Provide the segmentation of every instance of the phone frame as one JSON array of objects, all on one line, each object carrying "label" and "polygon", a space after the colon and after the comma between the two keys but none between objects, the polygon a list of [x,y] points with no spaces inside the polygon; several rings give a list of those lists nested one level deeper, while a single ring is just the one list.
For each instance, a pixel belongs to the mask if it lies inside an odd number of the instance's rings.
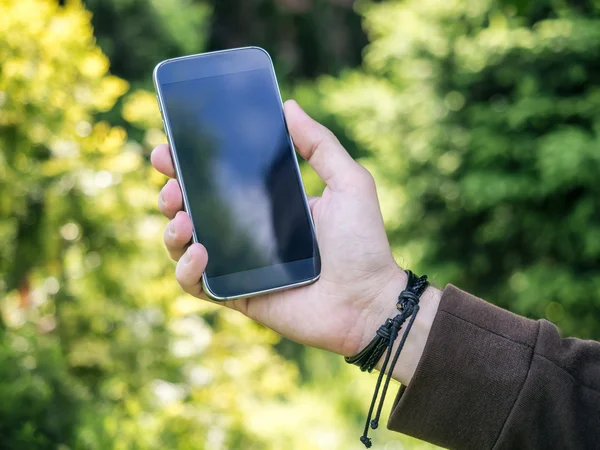
[{"label": "phone frame", "polygon": [[[304,207],[307,213],[315,247],[315,252],[311,258],[319,258],[319,270],[315,276],[307,280],[272,288],[236,295],[223,297],[216,294],[211,290],[206,271],[203,272],[201,280],[204,293],[212,300],[220,302],[252,297],[265,294],[308,285],[318,280],[321,273],[320,256],[313,219],[295,151],[295,147],[286,122],[281,94],[272,59],[267,51],[257,46],[243,47],[203,53],[168,59],[157,64],[153,71],[153,80],[160,113],[164,130],[168,139],[169,149],[178,182],[182,192],[184,210],[191,216],[187,195],[176,152],[172,144],[173,140],[170,127],[163,111],[165,107],[163,100],[161,87],[158,77],[159,68],[165,64],[182,61],[247,50],[257,50],[262,52],[267,56],[272,77],[275,83],[275,88],[278,98],[294,162],[295,169],[300,186]],[[194,225],[193,225],[192,242],[199,243]]]}]

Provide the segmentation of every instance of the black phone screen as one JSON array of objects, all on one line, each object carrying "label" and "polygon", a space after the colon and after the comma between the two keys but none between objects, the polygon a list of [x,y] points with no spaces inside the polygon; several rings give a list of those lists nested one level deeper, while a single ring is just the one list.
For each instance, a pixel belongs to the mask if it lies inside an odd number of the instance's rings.
[{"label": "black phone screen", "polygon": [[209,257],[206,276],[213,277],[310,258],[314,256],[314,239],[296,167],[295,155],[286,129],[280,100],[271,70],[265,68],[161,84],[162,96],[189,208],[197,238],[207,249]]}]

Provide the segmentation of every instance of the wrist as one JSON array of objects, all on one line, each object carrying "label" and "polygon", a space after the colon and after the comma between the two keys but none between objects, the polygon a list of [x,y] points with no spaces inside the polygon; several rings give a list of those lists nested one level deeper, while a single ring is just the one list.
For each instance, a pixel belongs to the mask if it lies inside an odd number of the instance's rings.
[{"label": "wrist", "polygon": [[[429,286],[420,298],[419,309],[412,327],[407,337],[402,351],[392,373],[393,378],[405,385],[409,384],[416,370],[417,365],[421,358],[434,320],[437,313],[442,292],[434,287]],[[388,282],[371,304],[369,317],[365,320],[365,326],[357,353],[368,345],[371,340],[375,337],[377,329],[389,318],[395,317],[398,313],[396,306],[399,295],[405,288],[407,284],[407,275],[402,269],[398,268],[393,273]],[[399,332],[398,337],[395,341],[392,353],[396,350],[406,326],[406,322]],[[375,367],[379,370],[383,361],[383,356]]]}]

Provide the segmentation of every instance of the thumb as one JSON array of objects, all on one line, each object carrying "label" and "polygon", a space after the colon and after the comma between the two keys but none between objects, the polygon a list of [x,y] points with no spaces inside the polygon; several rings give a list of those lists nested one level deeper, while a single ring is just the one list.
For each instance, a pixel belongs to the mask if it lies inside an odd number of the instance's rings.
[{"label": "thumb", "polygon": [[339,185],[341,180],[350,178],[359,166],[345,150],[331,131],[311,118],[293,99],[284,103],[284,108],[287,125],[296,149],[300,154],[311,166],[325,183],[332,189]]}]

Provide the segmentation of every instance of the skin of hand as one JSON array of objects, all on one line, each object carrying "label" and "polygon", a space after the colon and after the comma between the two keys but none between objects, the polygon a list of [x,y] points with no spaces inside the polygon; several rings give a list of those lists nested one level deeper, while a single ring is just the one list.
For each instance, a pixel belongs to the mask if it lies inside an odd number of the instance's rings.
[{"label": "skin of hand", "polygon": [[[309,199],[322,261],[322,272],[319,280],[311,285],[251,298],[234,300],[220,304],[238,311],[293,341],[352,357],[368,344],[385,320],[397,314],[396,305],[397,297],[406,284],[406,275],[393,258],[385,231],[374,180],[370,173],[353,159],[329,130],[309,117],[294,100],[284,103],[286,122],[297,150],[327,185],[321,197]],[[170,256],[177,261],[176,278],[185,292],[200,298],[208,299],[202,292],[201,276],[207,264],[209,256],[204,246],[198,243],[190,244],[193,224],[183,208],[182,194],[177,180],[171,179],[164,186],[159,197],[159,209],[170,221],[164,233],[164,241]],[[429,287],[421,299],[421,308],[392,376],[403,384],[410,382],[424,349],[441,297],[441,291]],[[151,156],[153,166],[168,177],[175,178],[175,173],[168,146],[164,144],[155,148]]]}]

